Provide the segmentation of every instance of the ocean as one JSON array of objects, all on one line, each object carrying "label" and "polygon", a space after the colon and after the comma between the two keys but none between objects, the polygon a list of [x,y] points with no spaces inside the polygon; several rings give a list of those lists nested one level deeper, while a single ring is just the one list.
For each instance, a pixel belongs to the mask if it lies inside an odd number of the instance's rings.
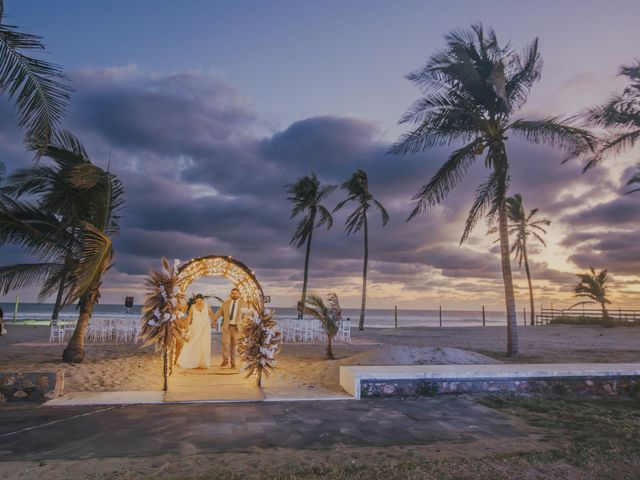
[{"label": "ocean", "polygon": [[[398,309],[398,327],[419,326],[439,326],[439,310],[406,310]],[[475,311],[459,310],[442,310],[442,325],[446,327],[482,326],[482,313],[481,308]],[[35,320],[44,323],[50,319],[53,308],[53,304],[20,303],[16,318],[17,322],[31,321]],[[390,309],[367,309],[365,323],[367,327],[387,328],[394,326],[394,311]],[[116,318],[128,315],[140,316],[141,306],[137,305],[127,311],[122,305],[98,304],[95,308],[93,316],[98,317]],[[485,311],[486,325],[506,325],[506,317],[504,311]],[[277,316],[287,318],[296,318],[295,308],[268,306],[276,311]],[[343,313],[343,318],[350,318],[353,326],[358,324],[360,309],[344,308]],[[14,303],[0,303],[4,313],[5,322],[10,324],[13,319]],[[63,320],[77,318],[77,311],[74,305],[62,310],[59,318]],[[517,321],[522,322],[521,314]]]}]

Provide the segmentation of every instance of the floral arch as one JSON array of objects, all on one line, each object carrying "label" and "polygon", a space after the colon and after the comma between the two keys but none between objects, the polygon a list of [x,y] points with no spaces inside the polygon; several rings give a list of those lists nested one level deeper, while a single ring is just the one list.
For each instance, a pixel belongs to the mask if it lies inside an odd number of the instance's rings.
[{"label": "floral arch", "polygon": [[264,294],[262,288],[253,271],[241,262],[229,256],[210,255],[193,259],[180,266],[178,273],[178,286],[182,294],[184,294],[189,285],[198,278],[205,276],[221,276],[230,280],[234,287],[239,289],[242,297],[248,302],[257,305],[261,312],[264,307]]}]

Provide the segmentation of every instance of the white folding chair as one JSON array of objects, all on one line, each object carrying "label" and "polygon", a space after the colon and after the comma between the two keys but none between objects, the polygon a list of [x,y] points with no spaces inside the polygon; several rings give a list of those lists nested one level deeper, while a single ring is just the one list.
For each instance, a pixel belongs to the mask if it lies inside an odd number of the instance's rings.
[{"label": "white folding chair", "polygon": [[49,342],[64,342],[65,338],[65,331],[64,326],[60,324],[58,320],[51,320],[50,327],[50,337]]},{"label": "white folding chair", "polygon": [[64,336],[66,338],[70,338],[72,335],[76,327],[77,321],[71,320],[67,320],[63,322]]},{"label": "white folding chair", "polygon": [[346,320],[342,320],[340,328],[341,337],[341,341],[345,343],[350,344],[351,342],[351,321],[352,320],[348,319]]}]

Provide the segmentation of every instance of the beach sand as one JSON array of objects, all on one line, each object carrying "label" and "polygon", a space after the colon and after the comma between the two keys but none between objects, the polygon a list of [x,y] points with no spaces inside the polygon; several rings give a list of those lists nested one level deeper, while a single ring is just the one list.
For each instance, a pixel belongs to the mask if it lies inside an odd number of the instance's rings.
[{"label": "beach sand", "polygon": [[[342,392],[338,382],[339,366],[344,364],[455,363],[530,362],[640,362],[640,328],[620,327],[605,329],[597,326],[555,326],[519,327],[521,357],[514,359],[506,359],[506,328],[492,327],[369,329],[363,332],[353,331],[354,345],[335,344],[336,361],[324,361],[324,345],[312,344],[284,345],[275,372],[266,381],[267,389],[277,387],[295,392]],[[514,417],[523,430],[532,432],[525,442],[506,442],[500,437],[486,439],[476,445],[450,443],[378,447],[356,447],[341,445],[328,449],[253,449],[247,452],[234,452],[215,454],[181,454],[172,452],[156,457],[91,458],[74,460],[8,461],[0,463],[0,476],[9,480],[63,480],[81,478],[132,480],[151,477],[172,479],[193,478],[219,471],[222,479],[231,471],[245,478],[263,478],[264,472],[284,474],[301,466],[321,468],[325,465],[350,466],[372,463],[390,465],[461,455],[480,455],[518,451],[539,451],[563,446],[562,440],[544,437]],[[63,369],[66,376],[65,391],[161,390],[161,360],[152,350],[133,345],[88,345],[84,364],[68,365],[60,361],[63,345],[48,345],[48,327],[16,326],[9,324],[9,336],[0,338],[0,362],[3,371],[17,371]],[[214,336],[214,361],[219,359],[219,337]]]},{"label": "beach sand", "polygon": [[[311,393],[344,393],[339,385],[339,366],[358,364],[431,364],[511,362],[545,363],[616,362],[640,362],[640,327],[606,327],[550,325],[533,327],[519,327],[520,355],[517,359],[506,358],[506,327],[419,327],[409,328],[352,330],[353,345],[334,344],[335,361],[324,361],[325,346],[321,344],[284,344],[278,357],[277,368],[265,382],[266,386],[307,396]],[[61,361],[63,344],[48,344],[48,327],[8,324],[9,335],[0,337],[0,363],[2,371],[50,371],[61,369],[65,374],[65,392],[86,391],[137,391],[160,390],[162,386],[162,366],[160,358],[152,349],[130,344],[87,345],[83,364],[66,364]],[[214,363],[220,361],[220,336],[214,335],[213,347]]]}]

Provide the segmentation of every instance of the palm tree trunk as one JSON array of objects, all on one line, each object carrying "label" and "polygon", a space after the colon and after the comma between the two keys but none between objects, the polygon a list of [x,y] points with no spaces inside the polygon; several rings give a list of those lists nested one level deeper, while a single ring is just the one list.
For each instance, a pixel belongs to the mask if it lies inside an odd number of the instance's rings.
[{"label": "palm tree trunk", "polygon": [[52,315],[51,320],[57,320],[59,316],[59,312],[61,308],[62,298],[64,290],[65,276],[66,276],[63,272],[60,282]]},{"label": "palm tree trunk", "polygon": [[528,258],[526,248],[526,241],[523,236],[523,246],[522,244],[523,252],[523,257],[525,265],[525,270],[528,282],[529,295],[530,299],[530,325],[533,326],[535,325],[534,300],[530,270],[528,262]]},{"label": "palm tree trunk", "polygon": [[519,350],[518,346],[517,323],[511,266],[509,244],[506,207],[504,197],[499,208],[499,229],[500,239],[501,261],[505,293],[505,297],[507,318],[507,356],[512,357],[518,356]]},{"label": "palm tree trunk", "polygon": [[72,336],[67,346],[63,352],[63,361],[69,363],[82,363],[84,355],[84,342],[86,333],[95,303],[97,299],[99,286],[96,285],[89,289],[88,293],[82,296],[79,302],[79,315],[77,324]]},{"label": "palm tree trunk", "polygon": [[[311,245],[313,230],[313,222],[312,227],[307,240],[305,260],[303,287],[302,296],[301,301],[303,306],[306,301],[307,290],[308,276],[309,263],[310,257]],[[303,319],[304,310],[302,309],[299,314],[299,318]],[[312,222],[315,220],[312,218]]]},{"label": "palm tree trunk", "polygon": [[604,302],[602,302],[601,305],[603,318],[603,322],[606,323],[610,322],[610,319]]},{"label": "palm tree trunk", "polygon": [[363,213],[364,217],[364,258],[363,277],[362,294],[361,309],[358,328],[361,332],[364,328],[366,301],[367,280],[368,272],[368,225],[367,221],[366,208]]},{"label": "palm tree trunk", "polygon": [[330,360],[334,360],[335,358],[332,349],[332,337],[331,335],[327,335],[328,342],[327,346],[326,355],[326,359]]}]

